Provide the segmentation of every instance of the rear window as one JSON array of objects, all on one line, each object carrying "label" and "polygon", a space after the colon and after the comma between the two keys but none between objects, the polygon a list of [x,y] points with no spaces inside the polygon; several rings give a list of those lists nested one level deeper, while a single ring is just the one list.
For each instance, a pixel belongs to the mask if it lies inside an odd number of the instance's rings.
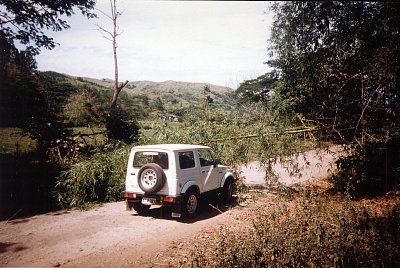
[{"label": "rear window", "polygon": [[164,169],[168,169],[169,167],[168,154],[164,152],[140,151],[142,152],[136,152],[134,156],[133,165],[133,167],[137,168],[141,168],[144,165],[150,163],[154,163],[159,165]]}]

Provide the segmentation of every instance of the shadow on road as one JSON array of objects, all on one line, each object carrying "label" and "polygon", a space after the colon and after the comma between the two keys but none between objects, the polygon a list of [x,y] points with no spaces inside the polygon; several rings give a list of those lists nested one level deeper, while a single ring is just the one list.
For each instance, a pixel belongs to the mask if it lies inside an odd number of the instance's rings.
[{"label": "shadow on road", "polygon": [[149,211],[144,214],[139,215],[135,212],[133,212],[132,216],[137,217],[150,217],[155,219],[172,220],[177,220],[180,222],[189,224],[209,219],[217,216],[227,211],[231,208],[237,205],[237,201],[235,200],[230,204],[226,205],[219,202],[218,198],[213,199],[200,200],[200,205],[198,213],[195,218],[191,219],[186,219],[174,218],[171,216],[172,210],[171,212],[171,207],[158,206],[150,209]]},{"label": "shadow on road", "polygon": [[3,252],[10,251],[17,252],[22,251],[28,249],[28,247],[21,245],[18,243],[4,243],[0,242],[0,253],[5,253]]}]

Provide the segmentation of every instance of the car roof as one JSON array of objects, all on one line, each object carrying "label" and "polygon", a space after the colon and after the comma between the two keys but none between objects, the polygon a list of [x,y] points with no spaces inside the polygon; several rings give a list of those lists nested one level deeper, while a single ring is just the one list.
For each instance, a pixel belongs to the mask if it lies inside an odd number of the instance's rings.
[{"label": "car roof", "polygon": [[156,144],[154,145],[148,145],[136,146],[131,149],[134,150],[144,150],[148,149],[155,150],[160,150],[177,151],[184,150],[203,149],[209,149],[209,147],[207,146],[198,145],[186,144]]}]

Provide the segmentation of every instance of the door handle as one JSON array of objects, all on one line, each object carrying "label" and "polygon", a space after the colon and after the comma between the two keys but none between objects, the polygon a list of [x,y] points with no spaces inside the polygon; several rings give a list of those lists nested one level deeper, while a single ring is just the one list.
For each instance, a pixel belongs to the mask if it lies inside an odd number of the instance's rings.
[{"label": "door handle", "polygon": [[205,173],[207,171],[202,171],[202,173]]}]

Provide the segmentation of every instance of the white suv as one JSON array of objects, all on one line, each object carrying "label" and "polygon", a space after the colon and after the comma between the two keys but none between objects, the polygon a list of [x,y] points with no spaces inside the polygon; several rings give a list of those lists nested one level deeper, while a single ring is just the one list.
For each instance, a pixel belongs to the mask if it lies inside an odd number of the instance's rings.
[{"label": "white suv", "polygon": [[190,218],[196,215],[199,205],[199,198],[204,196],[204,193],[215,192],[221,194],[223,201],[227,203],[232,201],[232,197],[234,180],[234,176],[230,168],[221,164],[209,147],[197,145],[177,144],[161,144],[159,145],[150,145],[134,147],[132,148],[128,162],[126,180],[126,190],[121,194],[126,200],[128,210],[134,209],[139,214],[147,212],[151,205],[167,205],[172,206],[172,217],[177,217]]}]

